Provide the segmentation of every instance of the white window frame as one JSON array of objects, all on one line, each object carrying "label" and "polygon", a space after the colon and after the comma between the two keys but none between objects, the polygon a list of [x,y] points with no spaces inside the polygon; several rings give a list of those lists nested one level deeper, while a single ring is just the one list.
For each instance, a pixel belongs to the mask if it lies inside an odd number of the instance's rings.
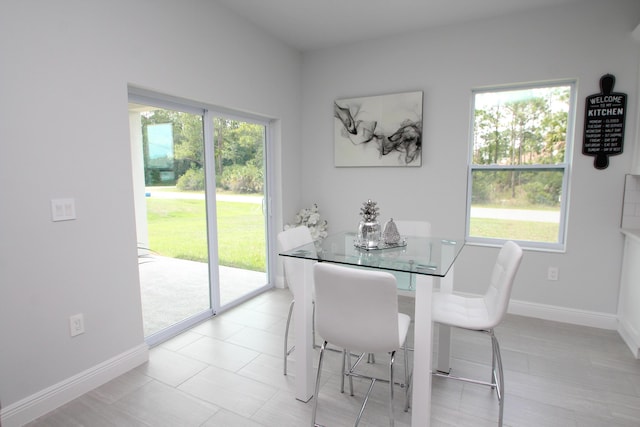
[{"label": "white window frame", "polygon": [[[504,170],[527,171],[533,170],[544,171],[563,171],[558,238],[558,242],[547,242],[512,239],[526,249],[551,252],[566,252],[567,227],[570,187],[571,163],[575,139],[576,95],[576,80],[562,80],[551,82],[507,85],[501,86],[485,87],[472,90],[470,128],[468,162],[466,220],[465,236],[467,244],[485,246],[501,246],[508,239],[470,236],[473,177],[473,171],[499,171]],[[475,111],[476,95],[481,93],[513,91],[537,88],[554,87],[557,86],[570,86],[569,111],[567,121],[567,129],[564,162],[555,164],[505,165],[482,165],[473,163],[474,143]]]}]

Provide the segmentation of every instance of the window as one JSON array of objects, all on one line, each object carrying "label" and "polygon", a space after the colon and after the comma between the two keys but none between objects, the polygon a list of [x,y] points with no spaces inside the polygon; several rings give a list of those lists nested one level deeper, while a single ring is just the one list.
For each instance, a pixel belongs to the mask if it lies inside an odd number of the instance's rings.
[{"label": "window", "polygon": [[565,82],[560,84],[480,90],[473,91],[473,121],[469,160],[467,215],[467,240],[471,243],[500,244],[506,240],[514,240],[526,247],[554,250],[565,250],[566,211],[569,177],[569,165],[574,112],[574,84]]}]

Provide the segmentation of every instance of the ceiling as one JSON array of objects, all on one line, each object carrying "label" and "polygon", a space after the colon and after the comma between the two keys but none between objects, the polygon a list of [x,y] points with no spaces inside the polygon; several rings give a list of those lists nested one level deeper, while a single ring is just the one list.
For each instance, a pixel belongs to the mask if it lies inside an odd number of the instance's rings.
[{"label": "ceiling", "polygon": [[215,0],[290,46],[303,51],[387,36],[439,26],[504,15],[554,5],[576,3],[585,0]]}]

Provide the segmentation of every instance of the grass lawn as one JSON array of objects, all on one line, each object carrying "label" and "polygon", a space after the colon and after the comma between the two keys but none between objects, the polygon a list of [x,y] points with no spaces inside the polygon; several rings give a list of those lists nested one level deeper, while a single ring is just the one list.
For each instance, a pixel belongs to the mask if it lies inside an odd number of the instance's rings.
[{"label": "grass lawn", "polygon": [[[205,200],[177,199],[163,199],[147,198],[147,217],[150,249],[163,256],[204,262],[208,260]],[[264,232],[264,221],[261,204],[218,201],[217,205],[218,225],[218,244],[220,265],[265,272],[266,268]]]},{"label": "grass lawn", "polygon": [[470,225],[470,235],[476,237],[481,237],[500,238],[518,240],[548,242],[554,243],[558,241],[559,225],[556,223],[495,219],[485,218],[472,218]]},{"label": "grass lawn", "polygon": [[[204,200],[151,198],[146,198],[147,204],[148,228],[150,249],[163,256],[204,262],[208,261],[207,244],[207,235]],[[261,205],[250,203],[217,201],[219,258],[222,265],[264,272],[266,267],[264,232],[264,221]],[[530,241],[557,242],[559,224],[552,223],[483,218],[471,218],[471,235],[479,237],[492,237]]]},{"label": "grass lawn", "polygon": [[[474,204],[471,209],[475,208],[479,210],[496,210],[485,217],[481,214],[470,219],[470,235],[474,237],[481,237],[514,240],[557,243],[559,236],[560,206],[546,206],[526,204],[519,204],[510,206],[485,204]],[[513,215],[508,212],[514,211]]]}]

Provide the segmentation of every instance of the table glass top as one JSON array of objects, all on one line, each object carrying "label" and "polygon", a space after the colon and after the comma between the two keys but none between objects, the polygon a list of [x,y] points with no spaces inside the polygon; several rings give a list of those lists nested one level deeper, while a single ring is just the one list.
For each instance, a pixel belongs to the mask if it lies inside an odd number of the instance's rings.
[{"label": "table glass top", "polygon": [[404,236],[400,246],[380,249],[361,249],[354,244],[355,232],[343,232],[331,235],[324,239],[319,247],[312,243],[287,251],[281,252],[280,255],[304,259],[395,271],[443,277],[447,274],[464,245],[464,239],[448,239],[436,237],[428,237]]}]

